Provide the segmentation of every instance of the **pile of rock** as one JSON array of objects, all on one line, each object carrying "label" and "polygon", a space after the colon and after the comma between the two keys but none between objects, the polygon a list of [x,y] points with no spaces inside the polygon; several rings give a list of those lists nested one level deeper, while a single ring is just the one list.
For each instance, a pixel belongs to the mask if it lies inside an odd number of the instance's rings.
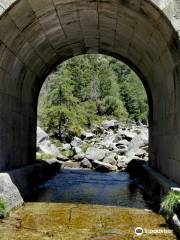
[{"label": "pile of rock", "polygon": [[37,145],[36,152],[37,150],[37,155],[43,153],[50,155],[53,157],[57,157],[60,153],[58,148],[53,144],[51,142],[47,133],[39,127],[37,127]]},{"label": "pile of rock", "polygon": [[[138,159],[148,161],[148,130],[147,126],[142,125],[138,126],[134,124],[130,127],[124,127],[120,126],[119,122],[115,120],[103,122],[102,126],[95,126],[90,131],[82,133],[81,138],[75,137],[74,138],[71,143],[64,143],[60,148],[55,150],[55,146],[50,144],[48,136],[37,137],[39,143],[38,148],[42,151],[50,152],[53,148],[53,153],[62,164],[63,167],[68,168],[82,168],[93,169],[101,171],[124,171],[131,160]],[[40,128],[38,131],[41,133]]]}]

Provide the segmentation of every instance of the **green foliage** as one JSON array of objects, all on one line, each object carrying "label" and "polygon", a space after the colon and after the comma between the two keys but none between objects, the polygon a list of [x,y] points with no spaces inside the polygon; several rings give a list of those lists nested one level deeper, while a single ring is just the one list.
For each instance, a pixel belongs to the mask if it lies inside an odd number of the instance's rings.
[{"label": "green foliage", "polygon": [[178,192],[170,191],[166,196],[161,204],[161,206],[160,213],[164,215],[168,218],[170,218],[177,210],[180,205],[179,200],[180,202],[180,192]]},{"label": "green foliage", "polygon": [[61,151],[61,154],[64,156],[69,158],[74,156],[74,152],[71,150],[65,150]]},{"label": "green foliage", "polygon": [[0,199],[0,218],[4,218],[5,217],[5,213],[6,205],[4,201],[5,200]]},{"label": "green foliage", "polygon": [[122,101],[119,99],[115,97],[111,96],[106,96],[103,100],[99,102],[99,113],[102,115],[113,116],[115,117],[122,122],[126,121],[128,117],[128,114],[124,106]]},{"label": "green foliage", "polygon": [[86,152],[91,145],[90,143],[85,143],[87,144],[84,144],[82,149],[83,153],[87,153]]},{"label": "green foliage", "polygon": [[126,80],[127,81],[122,82],[121,85],[121,93],[120,93],[126,108],[129,114],[130,118],[135,120],[136,121],[140,120],[141,121],[145,121],[147,120],[148,110],[147,96],[145,94],[141,94],[144,92],[143,86],[142,84],[134,73],[130,73],[132,74],[129,74]]},{"label": "green foliage", "polygon": [[49,160],[54,158],[55,157],[51,154],[43,153],[36,153],[36,159],[41,160]]},{"label": "green foliage", "polygon": [[134,73],[125,65],[113,58],[102,55],[84,55],[73,58],[60,65],[49,77],[43,87],[39,98],[38,117],[38,124],[46,130],[50,134],[61,140],[64,135],[68,136],[70,139],[74,136],[80,136],[83,130],[90,127],[93,123],[100,123],[103,119],[110,118],[115,118],[125,123],[130,117],[130,119],[146,121],[148,112],[147,98],[142,84]]}]

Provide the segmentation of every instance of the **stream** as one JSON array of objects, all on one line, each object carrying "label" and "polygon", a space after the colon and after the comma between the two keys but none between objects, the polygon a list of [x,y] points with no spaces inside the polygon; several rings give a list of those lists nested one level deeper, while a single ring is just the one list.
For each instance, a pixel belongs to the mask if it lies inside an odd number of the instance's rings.
[{"label": "stream", "polygon": [[[133,178],[127,173],[118,173],[114,172],[108,173],[103,173],[86,170],[64,169],[52,179],[39,187],[25,205],[11,212],[9,217],[0,223],[0,239],[5,240],[12,239],[35,239],[60,239],[64,240],[69,239],[82,240],[86,239],[107,240],[114,240],[153,239],[176,239],[175,235],[168,227],[163,217],[158,214],[160,189],[141,179]],[[139,226],[140,229],[135,231]]]}]

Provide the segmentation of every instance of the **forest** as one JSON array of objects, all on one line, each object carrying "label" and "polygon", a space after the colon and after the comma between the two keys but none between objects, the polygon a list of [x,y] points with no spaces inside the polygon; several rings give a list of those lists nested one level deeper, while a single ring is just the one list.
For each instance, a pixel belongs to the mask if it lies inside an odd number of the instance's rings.
[{"label": "forest", "polygon": [[71,138],[74,136],[79,136],[83,130],[90,128],[91,126],[101,124],[101,122],[107,119],[116,119],[123,124],[129,124],[135,122],[147,123],[148,119],[148,104],[146,92],[142,83],[138,77],[128,66],[116,59],[105,55],[88,54],[72,58],[57,67],[53,72],[46,80],[41,90],[38,107],[38,125],[44,129],[52,136],[60,140]]}]

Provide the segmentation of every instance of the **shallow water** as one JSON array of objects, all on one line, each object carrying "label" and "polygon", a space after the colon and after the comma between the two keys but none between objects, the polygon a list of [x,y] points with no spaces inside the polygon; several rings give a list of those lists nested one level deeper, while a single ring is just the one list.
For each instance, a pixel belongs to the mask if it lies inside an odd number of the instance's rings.
[{"label": "shallow water", "polygon": [[131,179],[128,173],[115,173],[117,172],[103,173],[94,171],[82,170],[70,170],[66,169],[68,170],[63,170],[54,178],[38,188],[37,192],[30,201],[43,202],[80,203],[93,204],[97,204],[123,207],[144,209],[145,208],[152,209],[150,208],[159,209],[158,200],[151,196],[155,193],[154,192],[147,197],[146,190],[150,193],[149,186],[139,179],[135,178]]},{"label": "shallow water", "polygon": [[[5,240],[19,240],[23,239],[32,240],[50,240],[85,240],[89,239],[102,240],[126,240],[141,239],[146,240],[155,239],[172,240],[176,239],[175,235],[168,228],[163,218],[159,215],[150,210],[154,207],[158,210],[158,204],[157,199],[152,198],[157,194],[147,184],[139,179],[131,179],[127,173],[103,173],[80,170],[63,170],[60,174],[40,187],[31,200],[36,202],[27,203],[23,206],[11,212],[10,216],[6,219],[0,222],[0,239]],[[142,227],[144,232],[139,238],[135,233],[136,227]],[[159,230],[158,233],[151,232]]]}]

